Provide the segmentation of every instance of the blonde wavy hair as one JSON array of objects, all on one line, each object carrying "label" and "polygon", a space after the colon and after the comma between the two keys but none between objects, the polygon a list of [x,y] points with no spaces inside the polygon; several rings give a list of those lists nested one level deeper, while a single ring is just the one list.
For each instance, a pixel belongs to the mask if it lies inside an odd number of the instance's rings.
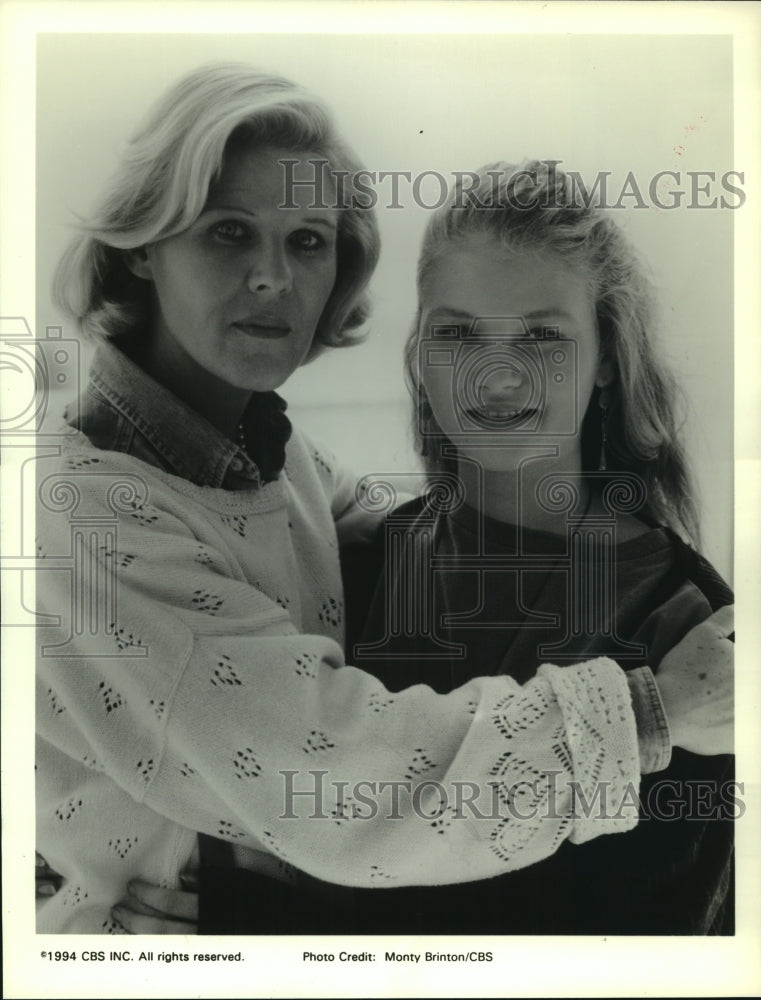
[{"label": "blonde wavy hair", "polygon": [[[91,339],[129,339],[146,335],[153,308],[149,285],[132,274],[126,263],[126,252],[182,232],[195,222],[204,207],[211,183],[220,175],[225,155],[231,147],[277,148],[318,154],[334,171],[346,171],[350,180],[362,165],[337,133],[329,112],[320,100],[289,80],[268,74],[244,64],[224,63],[203,66],[181,79],[161,98],[130,141],[102,202],[89,221],[85,222],[61,259],[54,280],[53,297],[60,307],[77,321],[82,332]],[[349,201],[339,211],[336,281],[317,327],[310,358],[327,346],[350,346],[365,338],[361,329],[369,313],[367,286],[379,258],[380,241],[374,213]]]}]

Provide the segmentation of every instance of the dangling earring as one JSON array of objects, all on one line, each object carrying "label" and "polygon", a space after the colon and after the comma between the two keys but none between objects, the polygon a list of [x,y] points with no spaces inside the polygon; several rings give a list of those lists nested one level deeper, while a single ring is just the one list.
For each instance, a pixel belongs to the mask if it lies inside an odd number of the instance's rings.
[{"label": "dangling earring", "polygon": [[599,471],[607,471],[606,455],[607,433],[607,425],[609,398],[609,393],[607,388],[602,388],[598,398],[598,403],[601,410],[601,449],[598,467]]},{"label": "dangling earring", "polygon": [[426,393],[421,384],[418,389],[418,404],[417,414],[418,422],[417,432],[420,442],[420,454],[422,458],[426,458],[430,457],[430,422],[432,418],[432,409]]}]

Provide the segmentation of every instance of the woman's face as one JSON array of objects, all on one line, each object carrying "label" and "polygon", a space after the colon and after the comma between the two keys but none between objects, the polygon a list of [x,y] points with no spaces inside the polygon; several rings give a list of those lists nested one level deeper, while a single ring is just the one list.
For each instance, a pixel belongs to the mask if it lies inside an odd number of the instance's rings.
[{"label": "woman's face", "polygon": [[232,155],[226,162],[199,218],[186,231],[145,247],[142,257],[133,261],[133,271],[153,282],[158,309],[153,331],[163,358],[187,378],[203,383],[205,374],[241,390],[266,391],[279,387],[304,360],[336,279],[337,210],[311,207],[314,197],[309,185],[295,185],[289,196],[298,208],[278,208],[285,201],[284,168],[277,162],[281,157],[300,160],[293,177],[310,181],[314,175],[308,160],[318,158],[318,154],[266,149],[245,151]]},{"label": "woman's face", "polygon": [[580,428],[594,385],[607,382],[606,365],[601,365],[594,301],[584,274],[550,251],[507,252],[492,236],[472,236],[448,249],[434,262],[422,284],[419,341],[420,374],[437,423],[463,454],[492,471],[513,471],[523,459],[539,455],[555,456],[565,469],[581,468]]}]

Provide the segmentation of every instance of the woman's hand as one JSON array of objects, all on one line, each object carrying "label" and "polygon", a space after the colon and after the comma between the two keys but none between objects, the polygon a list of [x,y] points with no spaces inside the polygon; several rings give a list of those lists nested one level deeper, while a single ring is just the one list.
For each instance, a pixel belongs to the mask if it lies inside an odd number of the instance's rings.
[{"label": "woman's hand", "polygon": [[140,880],[133,880],[128,885],[128,896],[112,908],[112,916],[129,934],[198,934],[198,894],[194,891],[165,889]]},{"label": "woman's hand", "polygon": [[734,643],[728,638],[734,631],[734,606],[723,607],[704,622],[694,628],[662,660],[656,678],[671,732],[672,744],[697,754],[708,755],[734,752],[734,674],[733,665]]},{"label": "woman's hand", "polygon": [[35,865],[36,885],[36,899],[39,900],[45,899],[55,895],[58,891],[62,882],[62,877],[53,869],[49,866],[44,858],[36,851]]}]

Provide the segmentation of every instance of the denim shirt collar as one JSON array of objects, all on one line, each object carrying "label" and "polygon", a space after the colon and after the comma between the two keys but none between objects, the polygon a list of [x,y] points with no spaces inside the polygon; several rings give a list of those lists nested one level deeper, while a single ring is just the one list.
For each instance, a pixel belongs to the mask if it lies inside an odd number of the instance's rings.
[{"label": "denim shirt collar", "polygon": [[199,485],[233,489],[247,488],[276,478],[283,464],[285,443],[290,435],[290,424],[284,413],[287,404],[275,392],[255,393],[242,419],[248,450],[263,456],[268,467],[264,473],[245,451],[184,402],[154,379],[113,343],[103,342],[98,346],[91,368],[88,390],[80,402],[78,426],[100,448],[127,452],[162,466],[165,470]]}]

